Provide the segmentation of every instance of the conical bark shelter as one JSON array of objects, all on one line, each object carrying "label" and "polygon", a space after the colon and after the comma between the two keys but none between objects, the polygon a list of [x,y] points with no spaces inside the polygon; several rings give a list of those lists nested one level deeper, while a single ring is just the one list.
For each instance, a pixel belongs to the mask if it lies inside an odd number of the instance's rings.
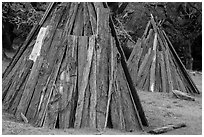
[{"label": "conical bark shelter", "polygon": [[148,125],[143,109],[129,73],[123,54],[117,39],[113,25],[109,16],[109,10],[104,8],[102,3],[53,3],[49,8],[39,25],[33,29],[22,47],[15,56],[10,65],[3,75],[3,106],[5,110],[13,114],[19,119],[24,117],[32,124],[36,126],[43,126],[51,128],[85,128],[85,127],[102,129],[108,127],[129,131],[136,130],[142,130],[144,126]]},{"label": "conical bark shelter", "polygon": [[134,82],[134,86],[141,89],[153,92],[172,92],[172,90],[178,90],[187,93],[195,93],[199,94],[200,93],[185,68],[174,49],[170,41],[165,33],[156,23],[152,17],[148,23],[145,31],[141,39],[138,40],[127,62],[128,66],[132,79]]}]

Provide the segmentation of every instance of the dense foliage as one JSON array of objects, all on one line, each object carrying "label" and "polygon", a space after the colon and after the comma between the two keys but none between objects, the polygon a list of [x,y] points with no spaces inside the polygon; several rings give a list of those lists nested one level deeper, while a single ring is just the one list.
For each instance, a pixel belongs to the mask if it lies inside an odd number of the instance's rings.
[{"label": "dense foliage", "polygon": [[25,2],[3,2],[2,5],[2,19],[3,23],[10,23],[15,26],[13,32],[18,36],[22,38],[25,38],[28,34],[33,25],[37,23],[42,18],[43,14],[46,9],[48,3],[43,3]]}]

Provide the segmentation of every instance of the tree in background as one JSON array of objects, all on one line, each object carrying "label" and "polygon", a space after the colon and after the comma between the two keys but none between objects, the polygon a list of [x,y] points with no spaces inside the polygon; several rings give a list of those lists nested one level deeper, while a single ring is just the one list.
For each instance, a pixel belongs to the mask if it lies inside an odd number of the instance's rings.
[{"label": "tree in background", "polygon": [[[149,3],[141,2],[135,3],[129,3],[126,11],[121,14],[117,16],[122,23],[125,29],[135,42],[136,40],[142,36],[147,23],[150,18],[151,13],[159,23],[160,20],[163,28],[169,37],[172,43],[178,54],[182,60],[187,69],[192,69],[195,59],[199,59],[200,66],[196,66],[201,68],[201,61],[202,51],[197,49],[200,49],[202,45],[202,42],[198,43],[195,42],[202,36],[202,3],[196,2],[158,2],[147,2]],[[199,51],[199,57],[193,56],[191,55],[195,55],[194,51]]]},{"label": "tree in background", "polygon": [[41,2],[43,3],[27,2],[3,2],[2,5],[2,18],[3,24],[8,23],[10,23],[15,26],[14,27],[13,32],[17,35],[22,38],[26,38],[26,37],[33,25],[37,23],[42,17],[45,11],[48,4],[49,3]]},{"label": "tree in background", "polygon": [[18,39],[16,43],[14,44],[18,47],[25,39],[33,26],[34,25],[41,19],[45,11],[48,4],[49,3],[41,2],[43,3],[27,2],[3,2],[2,5],[2,38],[3,56],[3,60],[8,61],[12,60],[6,55],[5,51],[14,52],[15,52],[15,48],[13,48],[13,41],[16,39]]}]

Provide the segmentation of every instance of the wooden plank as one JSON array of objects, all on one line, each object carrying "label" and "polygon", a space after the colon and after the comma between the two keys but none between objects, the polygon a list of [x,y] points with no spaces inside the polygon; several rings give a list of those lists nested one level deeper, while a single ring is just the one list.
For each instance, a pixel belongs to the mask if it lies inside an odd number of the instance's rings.
[{"label": "wooden plank", "polygon": [[114,129],[118,129],[123,130],[125,129],[124,125],[123,118],[121,118],[120,111],[119,113],[121,106],[120,108],[121,104],[119,101],[121,98],[118,93],[120,93],[117,90],[117,86],[115,81],[114,83],[112,92],[111,101],[110,108],[111,118],[111,122]]},{"label": "wooden plank", "polygon": [[89,43],[89,47],[87,53],[87,58],[86,63],[83,74],[82,82],[81,82],[82,84],[79,88],[78,100],[77,104],[76,113],[75,117],[76,117],[74,125],[74,127],[80,128],[81,126],[82,112],[84,105],[84,98],[85,92],[88,84],[89,76],[91,67],[92,57],[93,59],[93,54],[95,43],[95,36],[92,36],[90,39]]},{"label": "wooden plank", "polygon": [[109,83],[108,96],[108,100],[106,110],[106,116],[105,120],[104,129],[107,127],[108,119],[109,114],[110,106],[111,99],[112,89],[114,78],[115,65],[114,60],[114,53],[116,53],[116,51],[115,51],[113,46],[115,46],[115,42],[112,36],[111,38],[111,62],[110,66],[111,66],[110,68],[109,81],[110,79]]},{"label": "wooden plank", "polygon": [[147,35],[147,33],[151,24],[150,25],[150,21],[148,21],[147,25],[143,34],[142,38],[145,38]]},{"label": "wooden plank", "polygon": [[160,128],[158,128],[148,131],[148,133],[155,134],[159,134],[164,133],[170,131],[174,129],[183,128],[181,127],[186,127],[186,124],[184,123],[181,123],[177,124],[173,124],[175,125],[171,124]]},{"label": "wooden plank", "polygon": [[152,92],[154,92],[155,80],[155,73],[156,69],[155,71],[156,56],[157,41],[157,33],[155,33],[154,41],[153,46],[153,51],[152,49],[153,55],[153,60],[151,65],[150,74],[150,87],[149,88],[151,89],[148,89]]},{"label": "wooden plank", "polygon": [[160,69],[161,71],[160,64],[160,54],[157,53],[159,52],[157,49],[156,56],[156,65],[155,80],[155,84],[154,91],[159,92],[160,92],[160,91],[161,87],[160,89],[161,81],[161,73]]},{"label": "wooden plank", "polygon": [[109,14],[107,10],[103,9],[98,9],[97,18],[98,23],[97,26],[98,33],[97,36],[96,47],[97,61],[96,59],[97,65],[97,69],[96,76],[97,82],[96,80],[97,90],[97,103],[96,112],[97,120],[96,118],[97,128],[99,129],[103,129],[104,127],[105,118],[106,112],[107,100],[108,94],[109,76],[110,54],[111,56],[110,45],[110,38],[111,36],[109,32]]},{"label": "wooden plank", "polygon": [[168,89],[169,87],[168,92],[172,92],[173,88],[172,81],[171,77],[172,79],[171,75],[170,68],[171,67],[169,63],[169,53],[167,49],[164,53],[165,59],[166,66],[165,64],[166,68],[168,81]]},{"label": "wooden plank", "polygon": [[[116,98],[117,96],[116,100],[117,98],[117,104],[116,104],[118,107],[118,111],[117,109],[118,113],[118,118],[119,118],[118,120],[120,121],[116,121],[112,122],[113,124],[113,128],[118,128],[120,130],[125,130],[125,123],[123,110],[122,103],[122,99],[120,86],[119,84],[121,83],[118,83],[119,79],[120,78],[116,78],[118,77],[118,72],[119,70],[118,69],[117,67],[117,71],[115,75],[116,75],[115,90],[115,91],[117,95]],[[110,116],[114,118],[112,119],[117,119],[113,117],[115,116],[114,115]]]},{"label": "wooden plank", "polygon": [[89,2],[87,3],[88,7],[88,10],[91,23],[92,30],[93,34],[96,34],[96,27],[97,29],[96,20],[96,13],[94,12],[94,8],[92,4]]},{"label": "wooden plank", "polygon": [[130,63],[131,63],[135,61],[134,59],[136,58],[140,48],[141,48],[141,41],[140,37],[137,41],[137,42],[132,51],[131,54],[128,59],[127,64],[129,67]]},{"label": "wooden plank", "polygon": [[149,57],[151,53],[151,49],[149,49],[147,54],[145,56],[143,61],[142,62],[142,63],[139,68],[138,72],[138,76],[137,81],[140,79],[141,75],[144,70],[144,68],[146,65],[149,60],[150,62]]},{"label": "wooden plank", "polygon": [[[154,32],[157,32],[157,25],[156,22],[154,20],[153,16],[151,16],[151,18],[150,21],[152,25],[154,30]],[[152,15],[152,14],[151,14]]]},{"label": "wooden plank", "polygon": [[114,63],[115,70],[113,72],[113,78],[112,93],[111,97],[110,112],[111,121],[113,128],[121,130],[125,130],[125,126],[124,115],[123,113],[121,91],[119,83],[120,84],[119,82],[118,82],[121,77],[120,78],[121,74],[117,71],[119,71],[118,64],[117,62],[120,62],[120,55],[117,51],[115,47],[113,47],[112,52],[115,54],[112,54],[113,59]]},{"label": "wooden plank", "polygon": [[188,94],[178,90],[173,90],[172,93],[173,91],[173,96],[174,94],[177,98],[191,101],[195,101],[195,98],[189,95]]},{"label": "wooden plank", "polygon": [[89,125],[90,121],[90,116],[89,118],[90,114],[89,115],[90,111],[90,106],[89,108],[90,104],[90,101],[89,103],[90,99],[90,84],[88,83],[85,93],[84,98],[84,107],[82,113],[81,128],[85,128],[90,127],[90,123]]},{"label": "wooden plank", "polygon": [[[178,82],[176,76],[176,67],[172,59],[172,56],[171,58],[170,56],[169,60],[171,75],[173,89],[179,89]],[[171,56],[171,54],[169,55]]]},{"label": "wooden plank", "polygon": [[76,90],[77,86],[77,74],[78,76],[77,69],[77,49],[78,37],[69,35],[67,39],[67,42],[63,43],[67,46],[66,51],[66,53],[61,66],[59,74],[60,74],[59,85],[59,89],[62,96],[59,102],[59,128],[69,128],[74,126],[73,120],[74,114],[74,109],[76,106],[75,104],[77,92]]},{"label": "wooden plank", "polygon": [[73,28],[73,35],[82,36],[83,28],[83,24],[84,20],[83,11],[84,10],[83,7],[83,2],[79,3],[79,4],[76,16]]},{"label": "wooden plank", "polygon": [[132,81],[133,79],[134,86],[136,86],[137,78],[138,71],[139,65],[138,67],[140,57],[142,52],[141,45],[141,40],[138,40],[136,45],[133,50],[129,58],[127,63],[129,71],[131,75]]},{"label": "wooden plank", "polygon": [[91,26],[89,18],[89,15],[87,2],[85,2],[84,5],[84,10],[83,14],[84,18],[84,25],[83,23],[84,29],[82,30],[84,30],[83,34],[85,35],[83,36],[89,36],[93,34],[91,30],[91,27],[89,26]]},{"label": "wooden plank", "polygon": [[[90,88],[91,84],[89,84],[93,82],[92,80],[91,82],[92,69],[93,61],[93,57],[92,58],[92,59],[90,71],[88,83],[87,87],[85,91],[84,100],[84,105],[82,113],[81,127],[83,128],[85,127],[89,127],[90,117],[89,118],[90,114],[89,114],[90,112],[90,98],[91,90],[90,92],[91,86]],[[87,49],[86,47],[84,51],[81,51],[86,53],[84,57],[85,60],[87,55]],[[84,44],[86,43],[82,43],[85,45],[82,46],[89,47],[88,41],[89,41],[92,39],[90,38],[91,39],[87,40],[87,45]],[[85,72],[82,69],[81,73]],[[79,52],[78,56],[79,55],[80,54],[84,54]],[[94,52],[93,50],[93,55],[94,57]],[[79,61],[79,57],[78,57],[78,61]],[[85,69],[85,65],[84,63],[84,67]],[[79,87],[82,85],[77,86]],[[83,61],[86,62],[86,61],[87,60]],[[80,73],[79,71],[78,73]],[[94,47],[95,49],[95,46]]]},{"label": "wooden plank", "polygon": [[179,90],[183,92],[186,92],[187,93],[186,89],[180,74],[178,69],[176,69],[176,76],[179,87],[178,91]]},{"label": "wooden plank", "polygon": [[82,83],[81,83],[83,78],[82,75],[83,77],[83,72],[86,64],[87,56],[87,50],[89,45],[88,44],[88,37],[82,36],[83,37],[79,37],[78,44],[78,87],[80,87]]},{"label": "wooden plank", "polygon": [[92,64],[90,78],[89,84],[90,86],[90,111],[89,113],[90,117],[89,115],[90,120],[89,124],[90,128],[96,128],[96,113],[97,97],[97,87],[96,83],[97,79],[96,76],[97,70],[95,69],[97,69],[96,65],[97,65],[96,63],[97,59],[96,61],[97,57],[96,52],[96,47],[95,45],[94,50],[92,62]]},{"label": "wooden plank", "polygon": [[72,34],[73,27],[74,23],[77,13],[78,7],[78,3],[76,2],[72,2],[70,8],[69,12],[69,16],[67,22],[65,26],[65,31],[67,32],[64,32],[68,35]]},{"label": "wooden plank", "polygon": [[140,62],[142,62],[145,56],[149,49],[150,48],[152,47],[151,42],[153,43],[154,36],[153,35],[153,31],[154,30],[150,29],[149,33],[146,39],[144,38],[142,41],[142,47],[143,49],[142,54],[140,60]]},{"label": "wooden plank", "polygon": [[71,12],[71,9],[74,7],[72,7],[74,3],[70,2],[63,2],[57,5],[60,6],[61,8],[61,6],[65,7],[63,13],[63,14],[60,21],[58,25],[58,29],[64,29],[64,30],[62,38],[66,37],[64,36],[67,35],[68,28],[66,28],[68,23],[69,23],[70,18],[71,14],[70,16]]},{"label": "wooden plank", "polygon": [[150,69],[152,62],[153,55],[154,55],[152,51],[147,59],[148,60],[146,64],[143,69],[143,71],[142,71],[140,76],[138,75],[137,87],[141,89],[144,87],[145,81],[148,77],[149,78],[151,77],[147,75],[150,73]]},{"label": "wooden plank", "polygon": [[133,79],[134,86],[136,86],[137,82],[138,75],[139,65],[139,60],[142,52],[142,48],[138,49],[139,50],[136,60],[135,58],[135,62],[130,66],[128,66],[129,70],[129,71],[131,75],[132,81]]},{"label": "wooden plank", "polygon": [[[150,91],[150,73],[147,73],[145,80],[145,83],[144,81],[142,89],[145,91]],[[150,72],[151,66],[148,71]]]},{"label": "wooden plank", "polygon": [[163,52],[162,50],[160,53],[159,51],[161,59],[160,60],[161,70],[161,74],[162,84],[161,82],[162,86],[162,92],[167,92],[167,88],[166,87],[167,83],[166,79],[167,81],[166,76],[165,68],[166,68],[164,64],[164,59],[162,51]]}]

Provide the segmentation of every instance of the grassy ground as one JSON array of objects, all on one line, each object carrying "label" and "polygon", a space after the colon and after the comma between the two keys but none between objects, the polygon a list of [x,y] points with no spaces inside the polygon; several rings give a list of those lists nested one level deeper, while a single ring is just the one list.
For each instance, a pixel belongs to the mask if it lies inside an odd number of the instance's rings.
[{"label": "grassy ground", "polygon": [[[95,135],[99,134],[110,135],[123,134],[128,135],[149,134],[146,132],[157,127],[161,127],[170,124],[184,123],[188,126],[186,127],[170,131],[163,134],[178,135],[189,135],[202,134],[202,94],[195,96],[196,101],[190,101],[182,100],[175,98],[172,94],[158,93],[154,93],[142,91],[138,91],[139,96],[145,112],[147,118],[149,122],[149,127],[145,128],[145,132],[138,131],[132,132],[123,132],[116,130],[112,129],[108,129],[103,132],[100,132],[96,130],[90,129],[68,129],[64,130],[60,129],[56,129],[52,130],[44,128],[37,128],[33,127],[29,124],[21,123],[15,120],[14,116],[9,114],[5,112],[2,113],[2,134],[7,135],[16,134],[32,135],[43,134],[41,135],[55,134],[59,134],[63,135],[70,134],[91,134]],[[202,91],[202,74],[194,72],[191,76],[196,84],[199,90]],[[6,67],[9,63],[4,61],[2,64],[2,71],[4,71]]]}]

